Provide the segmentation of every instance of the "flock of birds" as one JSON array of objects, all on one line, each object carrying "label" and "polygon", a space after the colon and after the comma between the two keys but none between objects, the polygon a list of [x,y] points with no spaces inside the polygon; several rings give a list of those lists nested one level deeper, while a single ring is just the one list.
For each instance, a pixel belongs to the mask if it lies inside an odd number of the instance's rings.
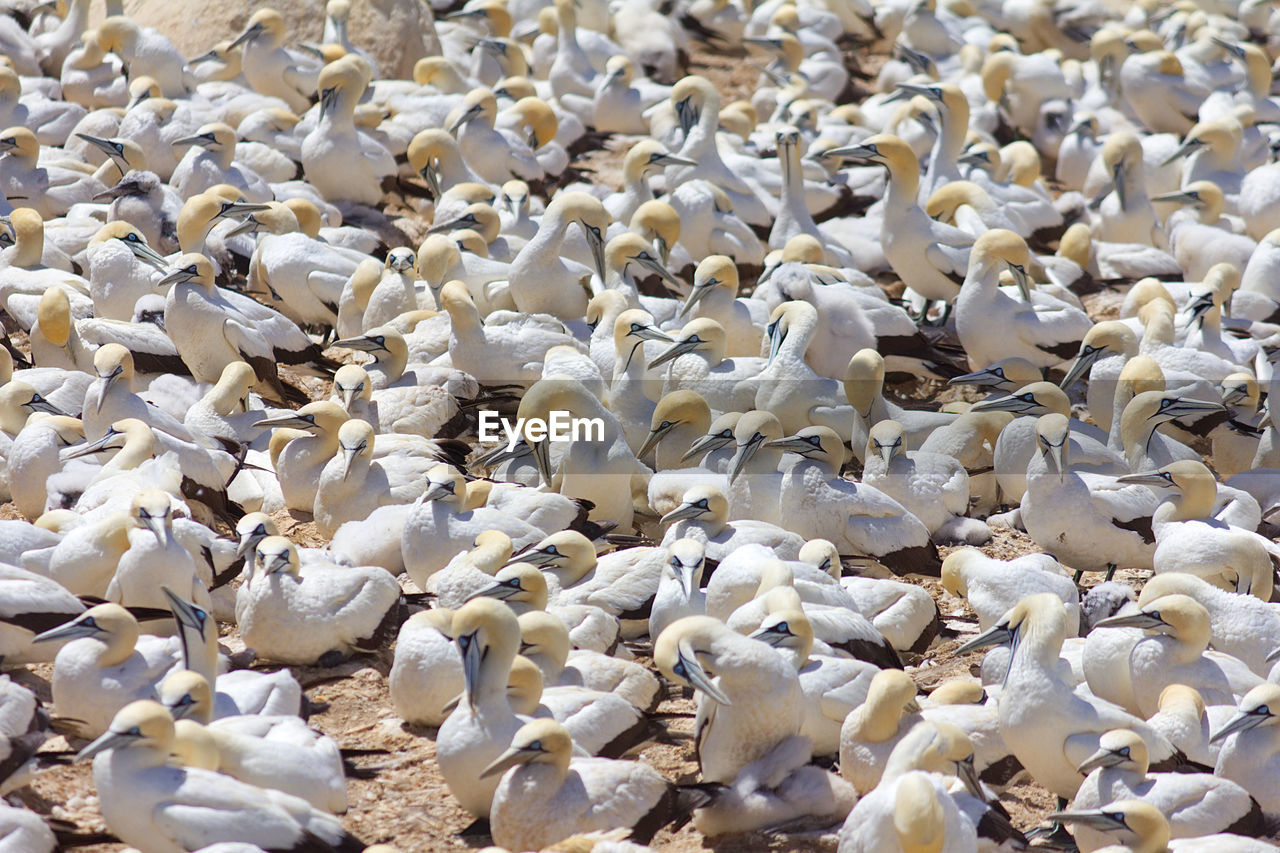
[{"label": "flock of birds", "polygon": [[[711,837],[757,830],[835,844],[840,853],[962,853],[1046,844],[1089,851],[1268,851],[1280,817],[1280,640],[1273,513],[1280,505],[1280,421],[1268,401],[1280,381],[1280,99],[1272,95],[1280,10],[1257,0],[1058,0],[471,0],[424,17],[442,46],[405,80],[386,78],[348,35],[349,0],[329,0],[320,42],[301,40],[276,10],[257,8],[236,37],[192,58],[108,0],[105,19],[89,28],[90,1],[13,3],[0,20],[0,500],[0,660],[17,678],[0,678],[0,850],[36,853],[103,840],[23,807],[26,787],[50,766],[88,759],[109,835],[146,853],[373,850],[343,828],[348,779],[378,770],[305,722],[313,708],[288,666],[334,667],[354,655],[391,653],[390,700],[410,731],[430,739],[449,794],[501,848],[635,851],[672,823]],[[654,740],[679,743],[669,698],[694,695],[696,778],[672,780],[637,756]],[[687,67],[692,49],[756,65],[759,85],[735,102]],[[1060,800],[1045,824],[1024,836],[1007,811],[1006,789],[1028,779]],[[977,617],[977,634],[941,617],[934,594],[905,575],[931,577]],[[979,668],[922,692],[927,668],[989,645]],[[1038,551],[1005,562],[982,553],[998,529],[1024,531]],[[581,158],[610,140],[625,154],[614,191]],[[534,428],[565,413],[590,425],[582,435],[548,437]],[[306,548],[283,535],[308,520],[326,546]],[[27,665],[44,665],[53,701],[38,702]],[[938,408],[940,384],[971,386]],[[493,445],[491,415],[511,430]]]}]

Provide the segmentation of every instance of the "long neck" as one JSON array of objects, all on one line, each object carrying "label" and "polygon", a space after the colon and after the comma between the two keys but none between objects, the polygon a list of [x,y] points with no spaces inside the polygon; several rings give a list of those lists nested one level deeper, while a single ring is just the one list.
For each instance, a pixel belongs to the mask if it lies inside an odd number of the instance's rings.
[{"label": "long neck", "polygon": [[888,166],[889,176],[886,204],[897,209],[906,209],[917,203],[917,195],[919,191],[919,175],[917,169],[900,169],[891,164]]}]

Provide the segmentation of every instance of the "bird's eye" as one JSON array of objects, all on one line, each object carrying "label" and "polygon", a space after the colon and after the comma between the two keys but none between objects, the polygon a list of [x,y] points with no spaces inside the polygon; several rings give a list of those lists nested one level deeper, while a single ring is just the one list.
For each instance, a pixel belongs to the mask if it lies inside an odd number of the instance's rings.
[{"label": "bird's eye", "polygon": [[687,671],[683,662],[679,661],[673,667],[673,672],[677,675],[683,678],[687,678]]},{"label": "bird's eye", "polygon": [[529,749],[537,750],[541,751],[543,749],[542,742],[539,740],[533,742],[529,744]]},{"label": "bird's eye", "polygon": [[139,726],[135,726],[123,733],[130,736],[140,737],[142,733]]},{"label": "bird's eye", "polygon": [[129,242],[137,243],[141,242],[141,241],[138,235],[134,233],[128,233],[123,239]]},{"label": "bird's eye", "polygon": [[184,272],[192,274],[198,274],[197,265],[193,264],[185,268]]},{"label": "bird's eye", "polygon": [[95,629],[99,627],[94,617],[87,617],[82,623],[84,626]]},{"label": "bird's eye", "polygon": [[1127,758],[1131,755],[1130,747],[1127,746],[1118,751],[1118,754]]},{"label": "bird's eye", "polygon": [[1003,379],[1005,378],[1005,373],[1003,368],[998,367],[990,371],[997,377]]},{"label": "bird's eye", "polygon": [[709,503],[707,499],[701,499],[694,504],[695,507],[702,509],[709,509]]},{"label": "bird's eye", "polygon": [[1162,619],[1159,611],[1151,611],[1149,615],[1154,619],[1158,620]]},{"label": "bird's eye", "polygon": [[469,635],[462,635],[457,638],[457,642],[461,650],[464,652],[468,649],[473,638]]},{"label": "bird's eye", "polygon": [[520,589],[521,587],[520,578],[512,578],[504,582],[504,585],[510,588],[515,589]]},{"label": "bird's eye", "polygon": [[1269,709],[1267,705],[1261,705],[1255,709],[1254,713],[1262,715],[1270,715]]},{"label": "bird's eye", "polygon": [[1173,404],[1173,401],[1170,399],[1162,399],[1160,403],[1160,408],[1163,409]]},{"label": "bird's eye", "polygon": [[557,546],[553,545],[545,547],[544,552],[549,555],[558,556],[560,552],[558,550]]},{"label": "bird's eye", "polygon": [[1173,483],[1173,478],[1171,473],[1165,471],[1161,476],[1167,481]]},{"label": "bird's eye", "polygon": [[1026,402],[1035,402],[1036,399],[1033,393],[1027,393],[1019,396],[1021,397],[1018,398]]},{"label": "bird's eye", "polygon": [[781,633],[789,633],[789,627],[788,623],[784,621],[779,623],[775,626],[775,630]]},{"label": "bird's eye", "polygon": [[675,425],[667,420],[663,420],[659,426],[659,430],[666,430],[671,428]]},{"label": "bird's eye", "polygon": [[383,345],[385,342],[385,337],[381,335],[372,338],[374,342],[379,345]]}]

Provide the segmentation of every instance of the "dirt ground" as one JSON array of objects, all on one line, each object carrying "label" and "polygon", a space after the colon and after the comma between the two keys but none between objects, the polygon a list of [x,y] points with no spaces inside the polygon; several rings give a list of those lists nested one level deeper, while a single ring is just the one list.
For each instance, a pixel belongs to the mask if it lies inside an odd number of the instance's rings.
[{"label": "dirt ground", "polygon": [[[396,717],[387,687],[393,651],[388,647],[376,656],[367,656],[334,668],[291,667],[312,701],[324,706],[309,721],[345,748],[375,751],[354,760],[359,766],[378,770],[374,778],[349,781],[350,808],[343,821],[348,829],[368,844],[387,842],[406,852],[478,849],[491,843],[486,835],[460,835],[473,821],[451,798],[435,763],[435,730],[408,726]],[[72,823],[81,834],[106,832],[88,765],[61,765],[38,771],[29,787],[16,794],[39,813]],[[937,641],[908,671],[922,687],[929,688],[954,675],[975,673],[981,652],[960,657],[953,653],[965,635],[976,632],[976,620],[963,602],[946,594],[936,581],[919,579],[938,602],[946,626]],[[677,694],[658,708],[667,723],[669,743],[649,742],[631,756],[648,763],[676,782],[694,781],[698,775],[692,742],[694,702]],[[678,832],[663,831],[654,841],[655,848],[670,851],[720,850],[735,851],[834,850],[834,831],[796,834],[750,834],[705,840],[689,826]],[[750,95],[759,76],[749,57],[715,56],[697,53],[692,70],[713,79],[728,101]],[[1002,799],[1017,826],[1025,831],[1036,825],[1056,804],[1048,792],[1032,783],[1012,786]],[[631,140],[615,139],[602,151],[585,156],[578,164],[592,170],[594,182],[620,187],[620,161]],[[1004,559],[1037,550],[1025,535],[1001,530],[984,552]],[[283,533],[302,545],[324,545],[306,516],[278,517]],[[12,673],[15,679],[32,688],[48,703],[51,666],[43,665]],[[941,386],[929,384],[908,391],[912,403],[941,402],[956,397]],[[1102,293],[1090,307],[1099,319],[1112,314],[1119,300]],[[313,378],[289,375],[315,397],[328,394],[324,383]],[[77,848],[88,851],[113,851],[126,849],[119,843],[98,843]],[[55,735],[42,750],[59,753],[72,745]],[[859,60],[873,74],[883,58],[866,55]],[[223,638],[232,651],[242,647],[233,631]],[[0,505],[0,518],[18,517],[11,505]]]}]

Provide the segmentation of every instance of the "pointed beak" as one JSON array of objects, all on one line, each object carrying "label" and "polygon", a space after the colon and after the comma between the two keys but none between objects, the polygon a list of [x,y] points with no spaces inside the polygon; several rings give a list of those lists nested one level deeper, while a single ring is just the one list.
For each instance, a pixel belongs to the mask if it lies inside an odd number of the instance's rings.
[{"label": "pointed beak", "polygon": [[1125,180],[1125,169],[1123,160],[1117,162],[1113,169],[1113,179],[1115,191],[1118,199],[1119,204],[1122,210],[1127,209],[1126,199],[1127,197],[1127,192]]},{"label": "pointed beak", "polygon": [[983,388],[996,388],[1004,385],[1007,381],[1005,377],[997,374],[991,369],[984,369],[951,378],[948,382],[948,386],[971,385]]},{"label": "pointed beak", "polygon": [[448,495],[453,495],[452,491],[447,483],[431,483],[433,484],[422,493],[421,500],[424,503],[442,499]]},{"label": "pointed beak", "polygon": [[697,566],[688,566],[681,562],[678,566],[676,572],[676,576],[680,583],[686,600],[691,599],[695,588],[695,576],[703,566],[700,562]]},{"label": "pointed beak", "polygon": [[681,520],[700,518],[706,511],[700,507],[690,503],[685,503],[661,517],[659,523],[665,525]]},{"label": "pointed beak", "polygon": [[1046,819],[1058,823],[1079,825],[1091,828],[1104,832],[1125,828],[1125,823],[1119,821],[1100,810],[1089,810],[1091,811],[1067,812],[1055,812],[1048,815]]},{"label": "pointed beak", "polygon": [[461,126],[481,114],[482,110],[482,105],[476,104],[465,111],[454,121],[449,130],[450,134],[455,134]]},{"label": "pointed beak", "polygon": [[115,433],[109,432],[101,438],[81,446],[68,448],[60,453],[60,459],[69,460],[88,456],[111,449],[117,449],[112,443],[119,435]]},{"label": "pointed beak", "polygon": [[286,415],[262,419],[254,422],[252,426],[256,428],[268,427],[272,428],[281,427],[286,427],[307,430],[313,430],[317,427],[314,423],[296,415]]},{"label": "pointed beak", "polygon": [[333,342],[329,347],[338,347],[351,349],[360,351],[371,352],[383,349],[385,348],[370,337],[360,337],[359,338],[341,339]]},{"label": "pointed beak", "polygon": [[697,349],[702,342],[694,338],[690,338],[674,343],[646,365],[650,370]]},{"label": "pointed beak", "polygon": [[260,224],[254,216],[251,215],[246,217],[226,233],[227,238],[247,234],[255,233],[260,229]]},{"label": "pointed beak", "polygon": [[828,158],[840,158],[856,164],[867,165],[876,165],[880,164],[878,152],[868,146],[854,145],[828,149],[823,155]]},{"label": "pointed beak", "polygon": [[480,778],[485,778],[502,773],[512,767],[529,762],[542,751],[523,748],[511,747],[481,771]]},{"label": "pointed beak", "polygon": [[1008,267],[1022,296],[1024,302],[1030,303],[1031,299],[1031,291],[1033,283],[1024,266],[1020,264],[1015,264],[1009,263]]},{"label": "pointed beak", "polygon": [[667,334],[651,324],[637,324],[637,326],[631,329],[628,333],[628,337],[634,337],[644,341],[654,341],[670,343],[674,340]]},{"label": "pointed beak", "polygon": [[677,316],[681,318],[685,317],[691,309],[705,297],[713,288],[718,282],[715,278],[702,282],[695,282],[680,310]]},{"label": "pointed beak", "polygon": [[147,529],[151,531],[156,538],[157,541],[162,547],[165,543],[166,533],[163,516],[158,516],[144,515],[142,520]]},{"label": "pointed beak", "polygon": [[157,283],[158,286],[168,286],[186,282],[193,279],[194,275],[185,269],[179,269],[171,272],[160,279]]},{"label": "pointed beak", "polygon": [[477,631],[456,639],[461,649],[465,690],[468,704],[474,707],[473,698],[481,676],[484,657],[484,650],[482,650]]},{"label": "pointed beak", "polygon": [[1092,770],[1102,767],[1111,767],[1122,763],[1128,759],[1112,750],[1100,749],[1077,767],[1077,772],[1086,777]]},{"label": "pointed beak", "polygon": [[740,444],[730,464],[729,480],[730,484],[740,475],[743,469],[764,443],[765,439],[763,435],[756,433],[744,444]]},{"label": "pointed beak", "polygon": [[25,407],[34,412],[42,412],[54,415],[67,415],[62,410],[55,406],[39,394],[33,394],[31,400],[26,403]]},{"label": "pointed beak", "polygon": [[1139,612],[1140,613],[1127,614],[1114,616],[1101,620],[1095,624],[1094,628],[1137,628],[1147,630],[1159,628],[1165,625],[1163,621],[1147,613]]},{"label": "pointed beak", "polygon": [[359,455],[363,447],[363,443],[354,447],[343,447],[342,450],[344,457],[344,461],[342,478],[345,480],[349,477],[353,463]]},{"label": "pointed beak", "polygon": [[256,549],[257,545],[266,537],[266,533],[257,534],[253,532],[249,532],[242,537],[236,552],[236,559],[248,560]]},{"label": "pointed beak", "polygon": [[1234,717],[1219,731],[1211,736],[1210,743],[1216,743],[1235,733],[1246,731],[1252,729],[1266,721],[1273,715],[1269,713],[1261,713],[1257,711],[1241,712]]},{"label": "pointed beak", "polygon": [[997,624],[966,642],[955,650],[955,654],[959,655],[985,648],[1002,645],[1011,642],[1014,632],[1010,630],[1008,626],[1001,624]]},{"label": "pointed beak", "polygon": [[1184,398],[1178,398],[1173,403],[1157,413],[1164,420],[1171,420],[1200,413],[1225,411],[1225,407],[1215,402]]},{"label": "pointed beak", "polygon": [[969,794],[986,803],[988,797],[982,787],[975,765],[974,756],[970,755],[964,759],[956,762],[957,776],[962,782]]},{"label": "pointed beak", "polygon": [[167,263],[163,257],[151,247],[145,243],[139,242],[125,241],[134,255],[140,260],[153,266],[158,269],[163,269]]},{"label": "pointed beak", "polygon": [[1139,485],[1156,488],[1168,488],[1174,486],[1171,482],[1163,477],[1159,472],[1143,472],[1134,474],[1124,475],[1116,478],[1116,483]]},{"label": "pointed beak", "polygon": [[1017,414],[1025,412],[1030,406],[1027,402],[1014,395],[1008,395],[1001,397],[978,401],[970,406],[969,411],[1003,411]]},{"label": "pointed beak", "polygon": [[689,449],[681,456],[681,461],[686,461],[701,456],[728,445],[733,439],[722,434],[716,434],[702,435],[692,442]]},{"label": "pointed beak", "polygon": [[707,697],[724,706],[731,706],[731,702],[719,687],[713,682],[697,659],[697,656],[682,649],[678,653],[677,674],[681,675],[692,687],[703,692]]},{"label": "pointed beak", "polygon": [[37,635],[33,638],[32,643],[39,643],[65,641],[98,635],[98,629],[84,624],[78,621],[70,621],[70,622],[48,630]]},{"label": "pointed beak", "polygon": [[636,454],[636,458],[643,458],[661,441],[663,437],[673,429],[675,425],[671,425],[665,429],[659,428],[651,429]]},{"label": "pointed beak", "polygon": [[477,590],[466,597],[466,601],[472,600],[483,597],[487,597],[505,601],[510,599],[523,591],[520,587],[514,586],[499,582],[492,584],[481,589]]},{"label": "pointed beak", "polygon": [[1070,368],[1058,386],[1065,391],[1069,389],[1080,379],[1089,373],[1092,367],[1105,353],[1105,349],[1099,347],[1086,349],[1082,346],[1081,350]]},{"label": "pointed beak", "polygon": [[676,103],[676,108],[677,116],[683,135],[687,137],[698,118],[696,111],[692,106],[689,98],[686,98]]},{"label": "pointed beak", "polygon": [[601,282],[606,281],[606,268],[604,239],[602,234],[583,223],[583,227],[592,256],[594,265]]},{"label": "pointed beak", "polygon": [[1171,202],[1181,204],[1194,204],[1198,201],[1197,197],[1186,191],[1177,191],[1161,194],[1150,198],[1151,202]]},{"label": "pointed beak", "polygon": [[534,441],[529,444],[540,477],[544,484],[550,487],[553,481],[554,473],[551,463],[549,445],[548,441]]},{"label": "pointed beak", "polygon": [[1161,166],[1166,166],[1183,157],[1186,156],[1204,144],[1201,140],[1195,139],[1190,139],[1184,141],[1168,158],[1161,163]]},{"label": "pointed beak", "polygon": [[262,27],[259,23],[248,28],[229,45],[227,49],[232,49],[254,38],[262,32]]},{"label": "pointed beak", "polygon": [[126,747],[134,742],[136,736],[108,731],[82,749],[75,757],[74,761],[79,762],[86,761],[103,752],[114,749]]},{"label": "pointed beak", "polygon": [[105,401],[108,390],[116,383],[122,374],[122,366],[117,366],[111,373],[105,376],[100,376],[98,381],[101,383],[101,392],[96,407],[96,411],[100,412]]},{"label": "pointed beak", "polygon": [[670,272],[663,263],[655,258],[644,256],[639,257],[634,257],[630,259],[652,273],[657,275],[665,282],[678,289],[682,287],[683,283]]},{"label": "pointed beak", "polygon": [[183,599],[168,587],[162,585],[161,589],[169,602],[171,611],[175,619],[182,625],[199,633],[203,633],[203,621],[198,610],[194,604]]}]

